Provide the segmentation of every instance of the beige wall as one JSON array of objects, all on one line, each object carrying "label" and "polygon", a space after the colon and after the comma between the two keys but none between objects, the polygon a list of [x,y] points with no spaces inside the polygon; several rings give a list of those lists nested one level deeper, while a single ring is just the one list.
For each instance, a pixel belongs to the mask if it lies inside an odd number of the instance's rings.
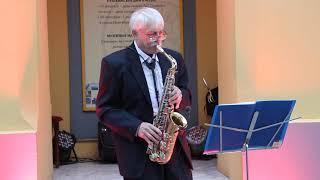
[{"label": "beige wall", "polygon": [[[28,133],[36,133],[36,142],[31,142],[25,146],[32,146],[36,147],[34,152],[27,152],[35,156],[36,163],[37,173],[37,179],[52,179],[52,148],[51,143],[52,139],[51,126],[51,112],[49,80],[48,67],[49,69],[48,60],[47,25],[47,17],[46,0],[32,0],[30,1],[6,1],[1,4],[0,13],[1,30],[0,35],[1,62],[0,69],[1,74],[0,79],[0,112],[1,116],[0,129],[0,134],[16,134],[28,136]],[[19,168],[20,164],[30,164],[31,167],[34,162],[23,162],[15,161],[11,164],[17,163],[16,167]],[[15,154],[10,154],[10,156],[15,156]],[[14,172],[9,172],[14,176]]]},{"label": "beige wall", "polygon": [[[317,69],[320,65],[319,39],[320,23],[314,20],[320,18],[320,14],[317,7],[320,7],[320,2],[315,0],[310,0],[307,3],[299,0],[286,0],[282,1],[272,0],[251,1],[236,0],[230,1],[218,0],[217,5],[218,39],[218,52],[220,99],[222,103],[252,101],[259,99],[296,99],[297,103],[293,113],[292,117],[302,116],[304,120],[308,119],[317,120],[319,119],[320,110],[317,105],[320,99],[320,77],[317,72]],[[231,159],[229,155],[224,155],[219,158],[219,169],[224,172],[228,173],[231,179],[242,179],[242,171],[240,153]],[[228,171],[233,167],[233,172]]]},{"label": "beige wall", "polygon": [[251,2],[247,1],[236,1],[236,47],[238,87],[238,96],[240,101],[253,100],[259,98],[271,99],[276,98],[295,98],[297,102],[293,116],[302,116],[305,118],[319,118],[320,110],[317,105],[320,99],[320,78],[318,68],[320,65],[320,53],[319,49],[320,35],[320,23],[313,20],[320,18],[319,8],[320,2],[316,0],[311,0],[306,3],[299,0],[287,0],[283,1],[269,0]]},{"label": "beige wall", "polygon": [[57,116],[61,116],[64,120],[60,123],[60,127],[66,130],[70,130],[70,112],[69,73],[69,53],[68,44],[67,9],[67,4],[66,0],[48,0],[47,6],[48,8],[48,35],[49,43],[50,71],[50,79],[52,106],[52,114]]},{"label": "beige wall", "polygon": [[[236,40],[235,33],[235,3],[233,0],[229,1],[217,0],[217,50],[218,72],[219,99],[219,103],[233,103],[238,102],[237,82],[236,67],[236,53],[235,44]],[[217,165],[218,170],[228,177],[233,180],[242,178],[242,163],[241,158],[242,158],[240,153],[230,153],[228,154],[218,155],[218,160]]]},{"label": "beige wall", "polygon": [[219,96],[219,103],[232,103],[237,101],[237,88],[236,63],[235,58],[236,60],[235,37],[235,13],[234,0],[227,1],[217,0],[217,56],[218,72],[218,76]]},{"label": "beige wall", "polygon": [[[234,0],[232,1],[218,1],[218,53],[219,75],[219,85],[223,90],[221,96],[222,102],[231,102],[248,101],[257,99],[286,98],[296,98],[297,104],[294,113],[301,115],[305,118],[318,118],[320,110],[315,106],[320,99],[319,91],[320,87],[319,82],[320,78],[317,74],[317,68],[320,62],[319,60],[320,54],[318,50],[318,44],[320,37],[318,34],[320,27],[320,23],[315,23],[311,20],[320,16],[315,7],[318,5],[318,1],[311,1],[303,6],[303,2],[298,0],[290,1],[241,1]],[[229,100],[229,94],[232,94],[232,100]]]},{"label": "beige wall", "polygon": [[38,22],[39,44],[39,50],[38,54],[39,58],[38,64],[39,64],[38,70],[39,74],[37,79],[39,83],[37,88],[38,98],[38,115],[37,120],[38,124],[37,133],[37,151],[38,155],[37,162],[37,171],[39,180],[46,179],[51,179],[53,175],[53,171],[52,144],[52,137],[51,114],[51,103],[50,94],[49,71],[49,64],[48,41],[48,35],[47,12],[47,0],[37,0],[37,8],[39,8],[37,16],[38,18]]},{"label": "beige wall", "polygon": [[216,0],[202,0],[200,1],[196,1],[196,29],[197,65],[197,87],[198,95],[197,93],[198,100],[197,105],[198,103],[198,118],[199,124],[209,123],[211,121],[210,117],[206,115],[204,108],[205,104],[205,99],[207,91],[202,79],[205,78],[211,89],[218,86],[217,58],[217,47],[216,13]]},{"label": "beige wall", "polygon": [[[1,117],[0,132],[5,133],[29,131],[34,131],[37,127],[37,119],[36,115],[37,109],[36,101],[37,97],[37,86],[38,81],[35,79],[38,77],[39,45],[38,39],[39,34],[37,26],[38,20],[36,17],[37,10],[36,5],[37,1],[26,2],[18,6],[18,2],[13,1],[11,2],[7,2],[0,8],[1,32],[0,34],[1,42],[0,46],[1,50],[1,63],[0,70],[1,74],[0,79],[0,111]],[[16,11],[22,13],[15,13]]]}]

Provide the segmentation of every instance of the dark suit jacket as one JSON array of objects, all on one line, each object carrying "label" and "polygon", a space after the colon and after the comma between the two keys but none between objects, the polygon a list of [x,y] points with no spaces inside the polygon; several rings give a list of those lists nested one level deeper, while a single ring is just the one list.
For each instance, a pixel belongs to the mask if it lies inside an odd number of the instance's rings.
[{"label": "dark suit jacket", "polygon": [[[117,158],[121,175],[125,177],[137,177],[143,174],[146,158],[147,143],[142,139],[135,136],[138,126],[143,122],[147,122],[152,123],[153,119],[153,111],[146,81],[140,60],[137,52],[133,43],[129,47],[111,54],[103,58],[101,65],[99,88],[96,107],[96,112],[100,120],[112,130],[114,142],[116,147]],[[183,108],[191,104],[191,97],[190,92],[187,87],[188,77],[186,69],[181,55],[173,50],[165,49],[166,52],[174,57],[177,61],[178,67],[176,75],[176,85],[182,91],[183,97],[180,107]],[[177,142],[181,143],[188,162],[189,167],[192,168],[190,150],[187,143],[184,132],[180,133]],[[157,53],[164,81],[167,71],[171,64],[164,55]]]}]

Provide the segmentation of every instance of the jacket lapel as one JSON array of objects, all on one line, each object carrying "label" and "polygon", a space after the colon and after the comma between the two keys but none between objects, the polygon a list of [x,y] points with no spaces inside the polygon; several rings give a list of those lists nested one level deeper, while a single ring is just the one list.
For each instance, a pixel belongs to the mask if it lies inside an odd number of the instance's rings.
[{"label": "jacket lapel", "polygon": [[159,53],[157,53],[157,58],[158,56],[160,66],[161,68],[163,82],[164,84],[167,73],[168,69],[171,67],[171,63],[170,62],[163,54]]},{"label": "jacket lapel", "polygon": [[134,45],[133,43],[127,48],[129,52],[128,58],[129,56],[129,60],[131,63],[130,70],[140,87],[148,103],[151,104],[151,101],[147,84],[146,80],[142,67],[140,60],[139,55],[136,50]]}]

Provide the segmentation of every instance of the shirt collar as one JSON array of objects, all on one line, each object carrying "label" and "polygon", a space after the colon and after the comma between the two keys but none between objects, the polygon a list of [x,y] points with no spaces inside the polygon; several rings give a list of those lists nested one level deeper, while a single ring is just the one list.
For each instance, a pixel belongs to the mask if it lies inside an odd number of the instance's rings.
[{"label": "shirt collar", "polygon": [[[143,61],[148,61],[146,60],[150,59],[150,56],[145,53],[140,49],[136,43],[136,41],[134,41],[134,44],[138,54],[139,54],[140,58],[140,60],[141,64],[145,62]],[[156,54],[153,54],[152,58],[155,58],[157,62],[159,62],[158,58]]]}]

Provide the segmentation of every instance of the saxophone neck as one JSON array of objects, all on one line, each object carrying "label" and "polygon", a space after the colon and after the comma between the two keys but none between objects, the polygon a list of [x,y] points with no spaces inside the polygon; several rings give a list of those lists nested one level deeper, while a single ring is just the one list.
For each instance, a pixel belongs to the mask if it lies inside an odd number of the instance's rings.
[{"label": "saxophone neck", "polygon": [[176,68],[177,67],[177,63],[175,59],[170,55],[166,53],[160,45],[158,45],[156,46],[160,53],[161,53],[171,62],[172,68]]}]

